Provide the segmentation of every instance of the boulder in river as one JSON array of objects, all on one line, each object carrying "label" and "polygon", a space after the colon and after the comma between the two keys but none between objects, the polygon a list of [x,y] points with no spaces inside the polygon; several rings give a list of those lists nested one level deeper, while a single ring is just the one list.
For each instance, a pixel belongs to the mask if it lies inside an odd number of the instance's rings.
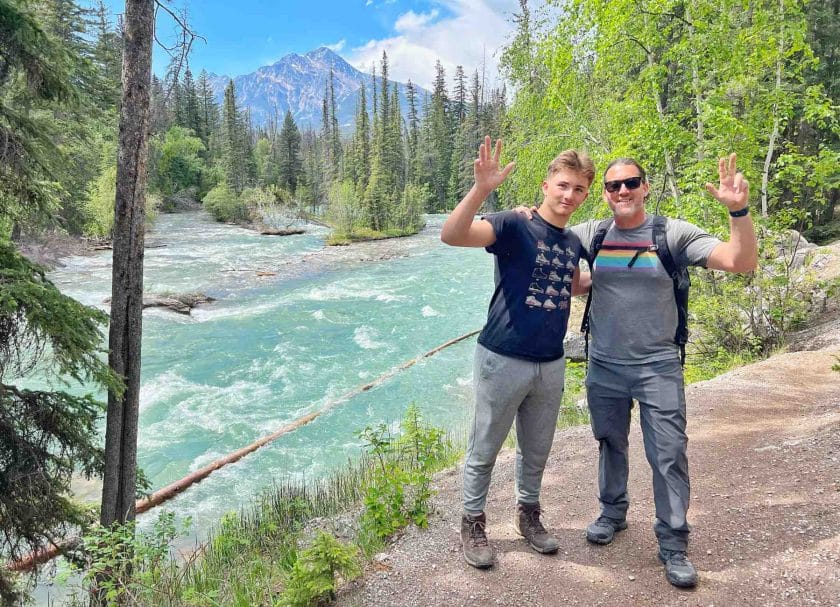
[{"label": "boulder in river", "polygon": [[[165,307],[177,313],[189,315],[192,308],[200,304],[207,303],[215,301],[215,299],[204,294],[198,293],[172,294],[147,294],[143,296],[143,308],[156,307]],[[104,299],[104,303],[110,304],[111,298]]]}]

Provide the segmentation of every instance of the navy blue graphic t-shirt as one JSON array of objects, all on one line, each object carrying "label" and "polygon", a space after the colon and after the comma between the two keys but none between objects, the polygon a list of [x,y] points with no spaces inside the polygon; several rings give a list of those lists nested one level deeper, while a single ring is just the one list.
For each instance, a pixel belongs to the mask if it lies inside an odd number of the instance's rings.
[{"label": "navy blue graphic t-shirt", "polygon": [[505,211],[483,217],[494,227],[496,242],[485,250],[496,255],[495,290],[490,303],[487,322],[477,341],[488,349],[499,354],[540,362],[558,359],[564,355],[563,344],[568,322],[573,274],[581,255],[581,244],[579,238],[569,230],[552,226],[536,214],[530,220],[512,211]]}]

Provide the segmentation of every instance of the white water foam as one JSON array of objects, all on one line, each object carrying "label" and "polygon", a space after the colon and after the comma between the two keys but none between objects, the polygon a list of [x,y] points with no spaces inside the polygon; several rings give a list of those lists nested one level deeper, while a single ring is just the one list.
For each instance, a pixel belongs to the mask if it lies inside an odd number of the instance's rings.
[{"label": "white water foam", "polygon": [[249,306],[226,306],[218,304],[207,308],[194,308],[191,312],[191,318],[198,322],[208,322],[223,319],[239,317],[243,318],[256,317],[275,310],[281,307],[282,303],[277,301],[273,301]]},{"label": "white water foam", "polygon": [[146,380],[141,384],[139,398],[141,411],[161,401],[170,399],[174,395],[191,387],[195,387],[195,384],[191,384],[173,370],[169,370],[164,373],[150,380]]},{"label": "white water foam", "polygon": [[353,299],[353,300],[366,299],[368,300],[373,299],[386,302],[401,301],[407,298],[384,291],[380,288],[376,289],[366,289],[355,286],[351,286],[337,285],[333,284],[322,287],[313,288],[306,291],[296,293],[294,298],[311,301],[331,301]]},{"label": "white water foam", "polygon": [[430,306],[427,305],[422,308],[421,312],[423,317],[431,317],[438,316],[441,314]]},{"label": "white water foam", "polygon": [[380,342],[375,339],[378,335],[376,329],[366,325],[364,325],[355,329],[353,339],[361,348],[368,350],[381,348],[386,346],[385,342]]}]

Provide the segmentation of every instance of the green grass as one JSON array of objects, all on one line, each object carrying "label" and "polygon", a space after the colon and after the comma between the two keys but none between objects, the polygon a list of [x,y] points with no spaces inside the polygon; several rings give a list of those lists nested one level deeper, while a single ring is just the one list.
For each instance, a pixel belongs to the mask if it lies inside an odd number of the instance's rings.
[{"label": "green grass", "polygon": [[351,233],[341,232],[334,230],[326,240],[326,244],[332,246],[343,246],[358,242],[396,238],[408,236],[418,233],[419,229],[388,229],[384,231],[378,231],[367,228],[354,228]]}]

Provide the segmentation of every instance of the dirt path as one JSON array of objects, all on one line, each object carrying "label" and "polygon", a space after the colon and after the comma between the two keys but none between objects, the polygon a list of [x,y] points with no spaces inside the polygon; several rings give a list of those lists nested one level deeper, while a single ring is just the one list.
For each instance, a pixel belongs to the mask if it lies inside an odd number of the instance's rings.
[{"label": "dirt path", "polygon": [[503,452],[495,471],[488,504],[488,532],[498,560],[493,568],[483,572],[466,565],[460,553],[460,468],[442,474],[437,480],[436,512],[428,530],[411,529],[377,560],[371,572],[340,594],[339,606],[415,606],[500,605],[509,606],[606,605],[613,607],[640,605],[814,605],[840,607],[840,373],[830,370],[840,352],[836,345],[827,351],[786,353],[688,388],[689,454],[692,477],[692,503],[688,518],[693,526],[689,555],[701,574],[698,588],[687,592],[668,585],[656,557],[650,472],[644,457],[637,417],[631,432],[631,509],[628,516],[629,527],[609,547],[591,546],[585,541],[582,529],[597,513],[597,446],[586,426],[558,433],[545,476],[542,502],[548,528],[560,538],[562,548],[556,556],[541,556],[530,550],[512,529],[513,453]]}]

